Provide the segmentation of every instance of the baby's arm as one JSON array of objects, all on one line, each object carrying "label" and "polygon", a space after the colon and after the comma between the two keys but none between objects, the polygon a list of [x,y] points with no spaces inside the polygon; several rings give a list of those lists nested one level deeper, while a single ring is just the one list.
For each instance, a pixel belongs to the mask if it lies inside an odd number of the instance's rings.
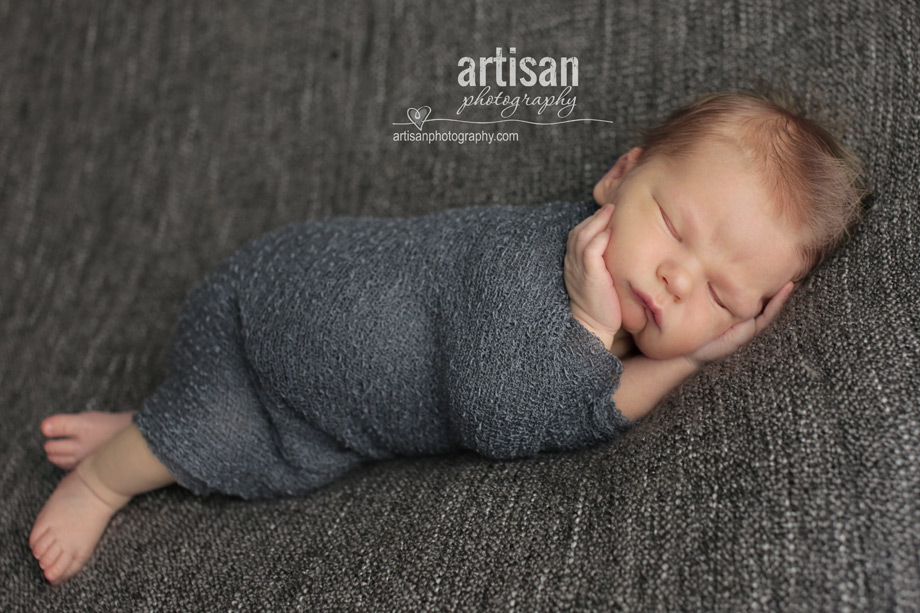
[{"label": "baby's arm", "polygon": [[617,408],[625,417],[635,420],[644,416],[674,388],[697,370],[702,365],[684,356],[667,359],[652,359],[641,354],[637,354],[622,360],[623,368],[619,386],[613,396]]}]

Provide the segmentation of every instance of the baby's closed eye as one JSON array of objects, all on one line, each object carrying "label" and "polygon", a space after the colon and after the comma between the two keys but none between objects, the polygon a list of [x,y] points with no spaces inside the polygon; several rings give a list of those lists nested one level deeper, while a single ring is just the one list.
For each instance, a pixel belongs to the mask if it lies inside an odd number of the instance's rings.
[{"label": "baby's closed eye", "polygon": [[729,308],[723,303],[714,289],[711,283],[708,283],[708,289],[710,294],[715,303],[721,308],[727,311],[731,312]]},{"label": "baby's closed eye", "polygon": [[675,226],[659,203],[658,205],[659,211],[664,222],[667,228],[670,233],[678,242],[682,242],[682,239]]}]

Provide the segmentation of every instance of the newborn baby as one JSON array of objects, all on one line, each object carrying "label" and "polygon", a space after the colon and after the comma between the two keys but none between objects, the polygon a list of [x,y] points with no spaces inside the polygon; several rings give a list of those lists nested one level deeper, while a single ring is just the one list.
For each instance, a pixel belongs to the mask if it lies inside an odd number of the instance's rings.
[{"label": "newborn baby", "polygon": [[794,286],[844,235],[859,208],[858,167],[851,154],[817,125],[772,99],[730,92],[704,97],[675,113],[617,161],[594,188],[595,203],[473,207],[406,219],[331,219],[293,224],[245,245],[195,289],[186,301],[168,357],[168,377],[137,413],[57,415],[42,422],[49,459],[68,471],[36,519],[29,543],[48,580],[56,585],[77,573],[88,560],[112,515],[135,495],[176,482],[198,494],[217,492],[251,499],[303,495],[367,461],[469,449],[492,458],[514,458],[593,445],[617,436],[703,363],[730,354],[774,318]]}]

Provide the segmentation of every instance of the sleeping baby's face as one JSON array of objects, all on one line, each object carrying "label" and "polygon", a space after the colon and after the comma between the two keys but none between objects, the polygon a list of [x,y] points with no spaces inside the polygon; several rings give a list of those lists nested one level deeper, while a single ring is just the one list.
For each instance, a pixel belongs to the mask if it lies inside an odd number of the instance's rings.
[{"label": "sleeping baby's face", "polygon": [[598,184],[594,193],[599,204],[616,204],[609,226],[612,232],[604,257],[620,301],[623,328],[631,334],[639,350],[650,358],[665,358],[689,354],[724,332],[734,324],[759,315],[766,301],[796,275],[800,267],[796,239],[774,215],[774,204],[758,173],[746,167],[740,148],[726,141],[709,139],[697,145],[695,154],[683,160],[657,155],[643,161],[641,149],[632,149]]}]

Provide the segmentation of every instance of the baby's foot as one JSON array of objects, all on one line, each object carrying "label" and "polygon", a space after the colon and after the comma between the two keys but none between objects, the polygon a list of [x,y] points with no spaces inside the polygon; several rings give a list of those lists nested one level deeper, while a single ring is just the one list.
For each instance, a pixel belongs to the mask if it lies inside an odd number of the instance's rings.
[{"label": "baby's foot", "polygon": [[66,470],[70,470],[119,432],[131,424],[133,412],[107,413],[95,411],[88,411],[77,414],[58,414],[45,419],[41,426],[42,433],[49,438],[44,447],[49,460],[56,465]]},{"label": "baby's foot", "polygon": [[114,513],[128,502],[129,497],[119,496],[109,491],[94,492],[78,469],[67,474],[58,485],[37,517],[29,541],[34,556],[38,561],[48,581],[54,585],[60,584],[81,570],[92,554],[106,526]]}]

